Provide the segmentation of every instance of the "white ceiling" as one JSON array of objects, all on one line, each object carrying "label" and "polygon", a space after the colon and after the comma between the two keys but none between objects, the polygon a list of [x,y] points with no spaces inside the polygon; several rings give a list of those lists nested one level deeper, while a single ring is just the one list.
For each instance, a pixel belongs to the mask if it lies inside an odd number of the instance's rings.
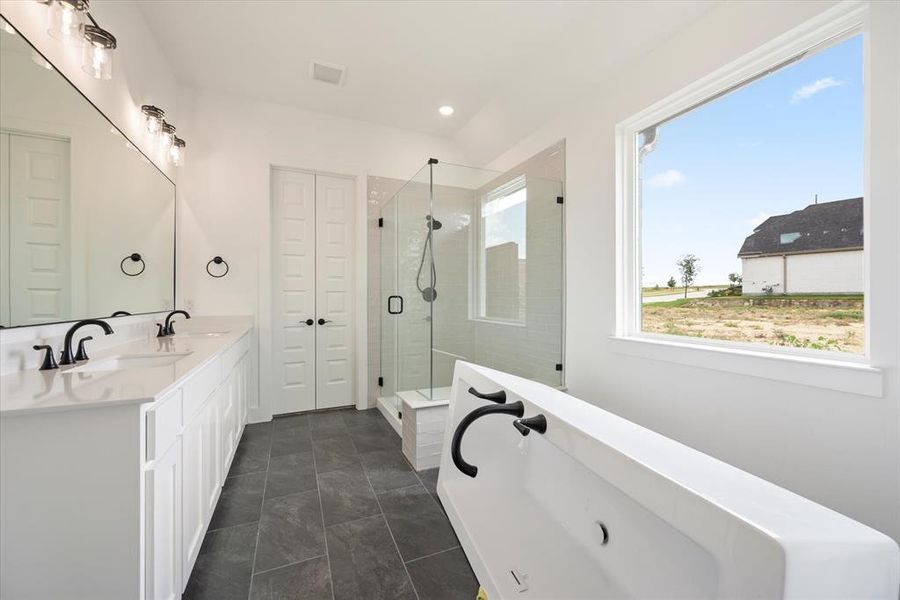
[{"label": "white ceiling", "polygon": [[[465,125],[531,131],[570,91],[601,78],[707,12],[716,3],[702,0],[678,1],[489,1],[373,2],[207,1],[202,0],[162,1],[139,0],[140,9],[167,56],[180,83],[453,138]],[[309,79],[308,68],[310,58],[347,66],[346,84],[340,88]],[[441,117],[436,109],[446,103],[457,108],[452,118]]]}]

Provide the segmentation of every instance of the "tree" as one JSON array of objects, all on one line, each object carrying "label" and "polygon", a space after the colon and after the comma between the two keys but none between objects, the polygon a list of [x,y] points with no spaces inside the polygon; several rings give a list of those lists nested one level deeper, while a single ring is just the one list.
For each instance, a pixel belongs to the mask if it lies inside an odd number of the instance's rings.
[{"label": "tree", "polygon": [[684,297],[687,298],[688,287],[693,283],[700,271],[699,258],[692,254],[685,254],[680,260],[675,263],[679,270],[681,282],[684,287]]},{"label": "tree", "polygon": [[730,288],[734,288],[742,284],[742,276],[737,273],[730,273],[728,276],[730,283]]},{"label": "tree", "polygon": [[670,288],[674,288],[677,284],[677,282],[674,277],[670,277],[666,285]]}]

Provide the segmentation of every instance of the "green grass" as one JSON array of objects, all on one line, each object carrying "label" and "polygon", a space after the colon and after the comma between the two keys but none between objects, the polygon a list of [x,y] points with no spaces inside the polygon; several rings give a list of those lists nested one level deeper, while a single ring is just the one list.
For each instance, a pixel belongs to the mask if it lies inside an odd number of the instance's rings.
[{"label": "green grass", "polygon": [[836,310],[823,315],[828,318],[843,320],[864,320],[864,312],[861,310]]},{"label": "green grass", "polygon": [[[677,286],[674,288],[669,288],[661,285],[659,288],[649,287],[642,288],[642,297],[650,297],[664,295],[668,295],[680,293],[684,293],[684,286]],[[720,285],[689,286],[688,291],[691,292],[697,291],[698,287],[701,291],[703,290],[716,289],[728,287],[727,283]]]}]

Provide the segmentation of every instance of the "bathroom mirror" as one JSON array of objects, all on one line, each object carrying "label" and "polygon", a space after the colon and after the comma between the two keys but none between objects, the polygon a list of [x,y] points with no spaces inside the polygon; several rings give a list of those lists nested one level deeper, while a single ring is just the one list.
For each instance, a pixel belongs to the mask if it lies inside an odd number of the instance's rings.
[{"label": "bathroom mirror", "polygon": [[109,316],[120,310],[132,314],[170,310],[174,304],[175,185],[110,122],[103,114],[20,35],[0,30],[0,326],[13,327]]}]

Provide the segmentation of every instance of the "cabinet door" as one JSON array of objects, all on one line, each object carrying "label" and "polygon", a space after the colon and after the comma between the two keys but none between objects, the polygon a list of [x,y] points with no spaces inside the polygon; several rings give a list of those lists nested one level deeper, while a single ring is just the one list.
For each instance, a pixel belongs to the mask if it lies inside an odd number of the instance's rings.
[{"label": "cabinet door", "polygon": [[152,469],[147,472],[148,479],[146,489],[149,503],[146,512],[148,527],[146,532],[148,573],[146,574],[147,598],[158,600],[175,600],[180,598],[182,589],[182,545],[181,541],[182,527],[182,502],[181,441],[177,439],[163,456],[157,459]]},{"label": "cabinet door", "polygon": [[249,363],[246,354],[239,362],[236,368],[238,371],[240,383],[238,389],[239,397],[240,417],[239,421],[241,427],[247,423],[248,408],[249,402],[249,388],[248,384],[249,376]]},{"label": "cabinet door", "polygon": [[221,423],[222,427],[220,434],[222,446],[222,455],[223,459],[222,468],[222,477],[224,478],[230,465],[233,452],[235,448],[235,429],[237,421],[237,408],[235,404],[235,397],[233,391],[233,377],[229,376],[219,389],[220,398],[222,413]]},{"label": "cabinet door", "polygon": [[223,482],[222,474],[221,433],[219,396],[214,394],[202,411],[202,419],[204,455],[207,459],[203,469],[203,475],[204,479],[203,488],[205,503],[205,519],[211,518],[219,495],[219,491]]},{"label": "cabinet door", "polygon": [[209,458],[206,453],[207,446],[205,436],[207,429],[204,425],[206,410],[204,406],[185,428],[182,435],[182,500],[182,543],[183,571],[185,581],[190,573],[202,542],[207,511],[207,500],[205,488]]}]

